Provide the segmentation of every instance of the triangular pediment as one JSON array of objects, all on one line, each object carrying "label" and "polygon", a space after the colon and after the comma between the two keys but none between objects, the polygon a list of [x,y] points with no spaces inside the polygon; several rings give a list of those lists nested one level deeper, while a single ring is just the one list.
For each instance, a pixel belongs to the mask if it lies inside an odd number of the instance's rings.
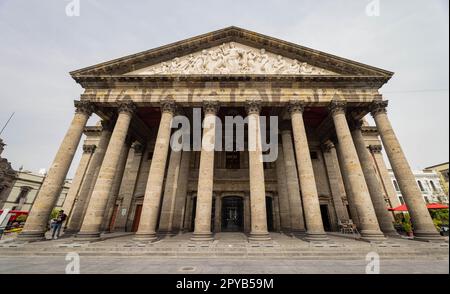
[{"label": "triangular pediment", "polygon": [[177,57],[167,61],[127,73],[126,75],[227,75],[253,75],[257,74],[274,75],[337,75],[337,73],[294,59],[268,52],[265,48],[256,48],[234,42],[229,42],[221,45],[199,51],[185,56]]},{"label": "triangular pediment", "polygon": [[164,46],[99,64],[71,72],[72,76],[78,81],[85,77],[103,77],[108,76],[137,77],[168,76],[172,77],[193,75],[197,76],[236,75],[242,76],[253,75],[277,76],[281,75],[300,76],[351,77],[363,77],[379,79],[386,81],[394,74],[388,71],[322,52],[236,27],[223,29]]}]

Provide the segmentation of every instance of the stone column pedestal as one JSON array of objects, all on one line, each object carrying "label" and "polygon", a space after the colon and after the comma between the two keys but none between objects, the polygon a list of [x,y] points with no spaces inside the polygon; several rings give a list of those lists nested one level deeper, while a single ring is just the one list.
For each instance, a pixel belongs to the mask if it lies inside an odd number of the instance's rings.
[{"label": "stone column pedestal", "polygon": [[65,180],[85,127],[88,120],[93,111],[92,105],[87,102],[75,102],[76,112],[69,128],[63,140],[52,164],[38,194],[22,231],[18,237],[19,241],[36,241],[44,239],[50,215],[56,203]]}]

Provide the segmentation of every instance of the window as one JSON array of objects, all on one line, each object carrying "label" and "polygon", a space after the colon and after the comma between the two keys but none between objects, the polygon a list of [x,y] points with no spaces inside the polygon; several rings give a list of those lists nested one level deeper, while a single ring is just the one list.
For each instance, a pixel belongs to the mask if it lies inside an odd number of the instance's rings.
[{"label": "window", "polygon": [[437,189],[433,181],[430,181],[430,184],[433,191],[436,192],[437,190]]},{"label": "window", "polygon": [[417,181],[418,184],[421,191],[424,192],[425,192],[425,190],[421,181]]},{"label": "window", "polygon": [[405,204],[405,202],[402,196],[399,196],[399,200],[401,204],[401,205]]},{"label": "window", "polygon": [[239,169],[240,167],[240,153],[238,152],[226,152],[226,169]]},{"label": "window", "polygon": [[312,160],[317,160],[318,158],[318,153],[316,151],[312,151],[311,153],[310,151],[310,156]]},{"label": "window", "polygon": [[400,192],[400,189],[398,184],[396,180],[393,180],[393,183],[396,191]]},{"label": "window", "polygon": [[15,203],[17,203],[21,205],[25,203],[26,202],[26,198],[28,194],[31,189],[31,187],[30,187],[25,186],[21,187],[21,190],[17,198],[16,199]]}]

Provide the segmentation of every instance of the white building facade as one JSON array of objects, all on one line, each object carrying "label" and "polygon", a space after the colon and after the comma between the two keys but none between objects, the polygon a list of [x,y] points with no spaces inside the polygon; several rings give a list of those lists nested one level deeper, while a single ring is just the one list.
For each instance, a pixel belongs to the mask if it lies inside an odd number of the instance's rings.
[{"label": "white building facade", "polygon": [[[421,170],[413,170],[414,175],[418,186],[426,203],[440,203],[448,205],[449,203],[449,199],[444,190],[441,184],[439,175],[435,171]],[[392,170],[389,170],[390,177],[398,198],[401,204],[405,204],[404,198],[402,194],[397,180],[396,179]]]}]

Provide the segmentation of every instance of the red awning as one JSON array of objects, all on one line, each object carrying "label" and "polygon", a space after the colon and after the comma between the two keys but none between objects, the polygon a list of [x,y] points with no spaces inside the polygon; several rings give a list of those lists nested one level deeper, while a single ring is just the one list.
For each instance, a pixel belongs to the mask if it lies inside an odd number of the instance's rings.
[{"label": "red awning", "polygon": [[[437,203],[432,203],[434,204],[428,204],[427,207],[429,209],[447,209],[450,207],[445,205]],[[387,210],[392,211],[408,211],[406,204],[404,204],[394,208],[390,208]]]}]

